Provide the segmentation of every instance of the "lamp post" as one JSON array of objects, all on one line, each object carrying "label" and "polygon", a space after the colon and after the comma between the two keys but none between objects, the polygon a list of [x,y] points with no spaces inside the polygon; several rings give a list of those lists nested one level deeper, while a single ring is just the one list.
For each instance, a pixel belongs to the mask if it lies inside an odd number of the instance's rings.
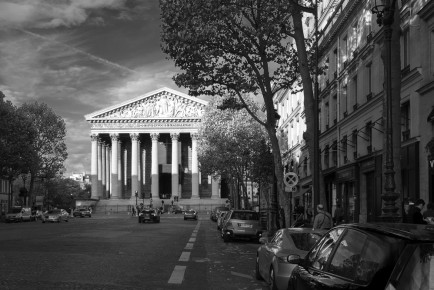
[{"label": "lamp post", "polygon": [[384,186],[384,191],[381,196],[383,201],[381,218],[385,221],[394,222],[398,221],[401,218],[398,212],[399,208],[396,206],[396,202],[399,196],[395,191],[395,185],[394,174],[395,176],[393,157],[393,147],[392,112],[392,100],[391,59],[392,24],[394,23],[394,16],[396,0],[385,0],[383,4],[377,5],[377,0],[375,0],[375,5],[372,9],[372,13],[377,15],[377,24],[384,27],[384,47],[385,51],[384,56],[384,72],[385,80],[384,84],[385,96],[385,110],[386,114],[385,131],[385,143],[384,154],[385,158],[384,175],[385,179]]}]

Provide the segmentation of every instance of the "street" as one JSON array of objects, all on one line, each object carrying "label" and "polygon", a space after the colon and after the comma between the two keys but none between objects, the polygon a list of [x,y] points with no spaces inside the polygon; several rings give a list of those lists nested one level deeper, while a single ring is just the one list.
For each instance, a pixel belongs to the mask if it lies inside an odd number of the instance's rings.
[{"label": "street", "polygon": [[182,214],[174,215],[162,214],[160,223],[139,224],[136,217],[131,217],[125,214],[108,215],[95,214],[90,218],[72,218],[68,222],[43,224],[41,221],[9,224],[0,223],[0,289],[225,289],[266,289],[266,284],[262,281],[255,281],[254,274],[257,243],[245,241],[224,243],[216,229],[216,223],[209,220],[209,216],[205,214],[201,215],[198,221],[184,221]]}]

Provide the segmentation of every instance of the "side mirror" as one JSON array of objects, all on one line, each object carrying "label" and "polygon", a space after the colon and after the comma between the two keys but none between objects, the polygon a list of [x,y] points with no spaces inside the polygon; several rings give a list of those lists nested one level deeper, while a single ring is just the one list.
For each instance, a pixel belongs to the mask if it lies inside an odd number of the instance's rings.
[{"label": "side mirror", "polygon": [[293,264],[297,264],[297,265],[301,263],[302,261],[301,257],[298,255],[289,255],[288,257],[287,255],[287,259],[288,263]]},{"label": "side mirror", "polygon": [[267,243],[268,241],[268,237],[261,237],[259,240],[260,243],[263,244]]}]

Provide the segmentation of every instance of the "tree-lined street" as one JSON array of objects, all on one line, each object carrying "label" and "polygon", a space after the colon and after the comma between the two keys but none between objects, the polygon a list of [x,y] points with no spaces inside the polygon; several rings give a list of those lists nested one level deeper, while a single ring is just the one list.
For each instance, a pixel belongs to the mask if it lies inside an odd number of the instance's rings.
[{"label": "tree-lined street", "polygon": [[[254,275],[256,250],[259,244],[244,241],[224,243],[221,239],[215,225],[205,213],[201,215],[199,221],[184,221],[181,215],[162,215],[160,223],[139,224],[136,218],[125,215],[106,215],[97,213],[91,218],[75,218],[66,223],[43,224],[39,221],[13,224],[0,223],[0,289],[7,289],[229,289],[265,289],[265,283],[255,280]],[[174,271],[181,268],[180,272]]]}]

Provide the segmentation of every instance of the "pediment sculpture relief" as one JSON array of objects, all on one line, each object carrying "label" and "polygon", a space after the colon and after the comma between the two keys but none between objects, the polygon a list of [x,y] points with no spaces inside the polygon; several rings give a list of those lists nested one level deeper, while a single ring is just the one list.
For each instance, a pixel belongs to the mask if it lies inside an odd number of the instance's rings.
[{"label": "pediment sculpture relief", "polygon": [[204,107],[198,103],[172,95],[158,95],[153,97],[147,98],[130,106],[126,106],[116,110],[112,111],[98,117],[115,118],[159,118],[163,117],[170,118],[199,118],[202,116]]}]

